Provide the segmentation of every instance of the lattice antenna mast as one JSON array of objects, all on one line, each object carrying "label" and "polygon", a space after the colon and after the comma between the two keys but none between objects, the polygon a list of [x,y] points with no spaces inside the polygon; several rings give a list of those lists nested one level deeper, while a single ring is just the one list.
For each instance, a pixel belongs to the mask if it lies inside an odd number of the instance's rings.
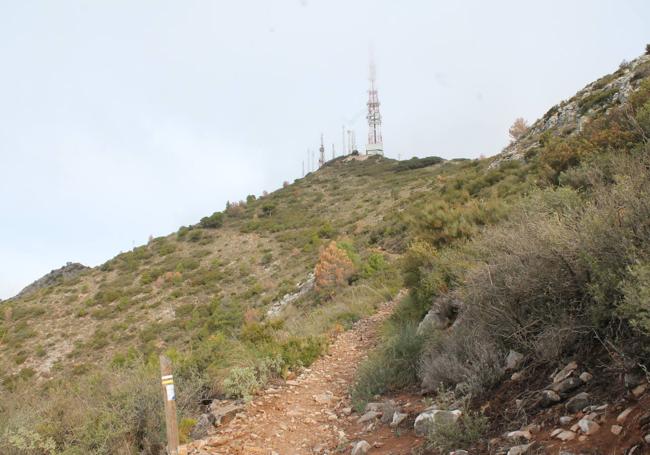
[{"label": "lattice antenna mast", "polygon": [[320,154],[319,159],[319,168],[323,166],[325,162],[325,155],[324,140],[322,132],[321,135],[321,140],[319,150]]},{"label": "lattice antenna mast", "polygon": [[368,94],[369,96],[367,104],[368,112],[366,117],[368,121],[369,128],[368,133],[368,141],[366,149],[366,153],[370,155],[383,155],[383,140],[381,130],[381,125],[382,123],[380,111],[380,104],[378,96],[378,92],[376,86],[376,69],[374,61],[371,55],[369,71],[369,86]]}]

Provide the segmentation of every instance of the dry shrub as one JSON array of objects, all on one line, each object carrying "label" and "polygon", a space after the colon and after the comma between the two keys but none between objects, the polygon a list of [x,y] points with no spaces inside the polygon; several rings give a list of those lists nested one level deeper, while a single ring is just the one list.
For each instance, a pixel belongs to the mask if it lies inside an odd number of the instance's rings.
[{"label": "dry shrub", "polygon": [[332,241],[329,245],[321,250],[314,272],[315,276],[315,286],[317,291],[329,294],[331,294],[339,287],[346,285],[355,270],[354,264],[345,250],[337,246],[336,242]]}]

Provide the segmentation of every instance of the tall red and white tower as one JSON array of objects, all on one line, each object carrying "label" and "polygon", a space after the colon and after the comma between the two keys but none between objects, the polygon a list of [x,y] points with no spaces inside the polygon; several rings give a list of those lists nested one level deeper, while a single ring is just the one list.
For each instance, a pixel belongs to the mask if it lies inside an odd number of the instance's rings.
[{"label": "tall red and white tower", "polygon": [[369,77],[370,87],[368,91],[369,97],[367,104],[368,109],[367,118],[369,127],[368,134],[368,142],[366,148],[366,155],[383,155],[383,142],[381,130],[381,116],[379,108],[380,104],[378,97],[378,93],[375,85],[376,81],[376,71],[373,59],[371,59],[370,66]]}]

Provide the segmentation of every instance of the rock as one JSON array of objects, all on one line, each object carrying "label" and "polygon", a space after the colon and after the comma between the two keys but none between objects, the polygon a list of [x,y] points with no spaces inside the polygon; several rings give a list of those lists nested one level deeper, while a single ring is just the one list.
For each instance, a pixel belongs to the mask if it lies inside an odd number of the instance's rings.
[{"label": "rock", "polygon": [[391,427],[394,428],[398,427],[408,416],[408,414],[407,413],[395,412],[393,415],[392,420],[390,424]]},{"label": "rock", "polygon": [[551,389],[559,394],[565,394],[583,385],[583,381],[576,377],[572,376],[552,385]]},{"label": "rock", "polygon": [[565,431],[561,428],[558,428],[554,430],[550,433],[551,438],[552,437],[554,437],[561,433],[563,431]]},{"label": "rock", "polygon": [[224,400],[225,401],[217,400],[213,400],[209,407],[209,412],[214,418],[214,425],[217,426],[221,425],[245,410],[245,406],[243,403]]},{"label": "rock", "polygon": [[400,411],[395,402],[391,400],[390,401],[384,402],[381,407],[382,416],[381,417],[381,421],[383,424],[387,424],[391,422],[395,413]]},{"label": "rock", "polygon": [[594,434],[599,431],[600,425],[592,420],[586,418],[582,418],[584,419],[579,420],[578,425],[582,433],[587,434],[585,435],[590,435]]},{"label": "rock", "polygon": [[533,445],[533,443],[529,443],[531,444],[526,444],[514,446],[509,449],[507,453],[507,455],[521,455],[526,454]]},{"label": "rock", "polygon": [[512,431],[508,433],[507,433],[506,437],[512,441],[517,442],[525,440],[527,441],[531,439],[532,437],[530,431],[524,430],[519,430],[517,431]]},{"label": "rock", "polygon": [[362,440],[357,442],[352,450],[351,455],[363,455],[367,453],[370,449],[371,448],[370,444],[366,441]]},{"label": "rock", "polygon": [[647,383],[645,383],[637,386],[633,389],[632,390],[632,394],[635,398],[639,398],[645,392],[647,388]]},{"label": "rock", "polygon": [[630,407],[626,409],[619,414],[616,419],[617,423],[621,424],[625,422],[625,421],[629,415],[634,409],[633,407]]},{"label": "rock", "polygon": [[585,383],[590,382],[593,377],[593,375],[588,372],[584,372],[580,374],[579,378]]},{"label": "rock", "polygon": [[567,425],[573,421],[573,417],[571,416],[561,416],[559,419],[560,424],[563,425]]},{"label": "rock", "polygon": [[365,423],[376,419],[380,417],[381,416],[381,412],[375,411],[368,411],[362,416],[357,420],[357,423]]},{"label": "rock", "polygon": [[345,416],[347,416],[351,415],[352,411],[352,409],[351,407],[341,408],[341,414]]},{"label": "rock", "polygon": [[459,418],[463,413],[459,410],[450,411],[446,410],[432,410],[430,411],[426,411],[418,415],[414,424],[414,429],[417,436],[422,437],[427,435],[432,428],[437,424],[451,424],[456,423]]},{"label": "rock", "polygon": [[368,403],[367,403],[364,409],[364,412],[368,412],[372,411],[376,412],[380,412],[382,408],[383,403],[379,402],[370,402]]},{"label": "rock", "polygon": [[434,303],[432,307],[419,324],[416,332],[418,335],[422,335],[431,330],[447,328],[453,324],[463,305],[461,301],[449,296],[444,296],[437,299]]},{"label": "rock", "polygon": [[459,449],[460,450],[456,450],[449,452],[449,455],[469,455],[469,452],[465,450]]},{"label": "rock", "polygon": [[514,350],[510,350],[505,360],[506,370],[512,370],[517,369],[523,360],[524,359],[524,355]]},{"label": "rock", "polygon": [[271,303],[267,313],[267,317],[275,317],[280,313],[285,306],[295,301],[308,292],[314,287],[315,279],[314,273],[310,273],[305,281],[296,285],[296,292],[286,294],[279,300]]},{"label": "rock", "polygon": [[650,433],[644,436],[644,440],[646,444],[650,444]]},{"label": "rock", "polygon": [[578,368],[577,362],[573,361],[568,364],[559,372],[553,377],[553,382],[556,383],[560,382],[564,380],[574,373],[573,372]]},{"label": "rock", "polygon": [[327,392],[328,393],[316,394],[312,396],[313,400],[319,404],[323,404],[327,403],[332,400],[333,396],[331,393]]},{"label": "rock", "polygon": [[194,440],[202,439],[206,437],[210,429],[214,427],[215,418],[213,414],[208,413],[206,414],[202,414],[197,420],[197,422],[190,433],[190,437]]},{"label": "rock", "polygon": [[560,395],[554,391],[550,390],[544,390],[541,394],[540,403],[542,407],[548,407],[552,405],[561,401]]},{"label": "rock", "polygon": [[569,413],[577,413],[583,409],[591,403],[591,398],[589,394],[585,392],[582,392],[577,394],[567,401],[565,405],[566,409]]},{"label": "rock", "polygon": [[556,438],[566,442],[575,439],[576,435],[573,431],[564,430],[554,436]]},{"label": "rock", "polygon": [[619,425],[612,425],[610,429],[610,432],[615,435],[620,435],[620,434],[622,431],[623,427]]},{"label": "rock", "polygon": [[519,372],[516,372],[511,375],[511,380],[513,381],[517,381],[521,379],[523,375]]}]

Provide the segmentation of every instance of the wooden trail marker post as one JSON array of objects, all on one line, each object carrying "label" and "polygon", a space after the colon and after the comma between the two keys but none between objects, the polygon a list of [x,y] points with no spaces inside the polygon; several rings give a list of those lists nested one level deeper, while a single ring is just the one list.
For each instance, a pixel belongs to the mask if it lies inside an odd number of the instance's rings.
[{"label": "wooden trail marker post", "polygon": [[163,394],[165,409],[165,414],[167,437],[167,453],[170,455],[179,455],[179,436],[176,407],[176,400],[174,384],[172,372],[172,364],[170,359],[163,355],[160,355],[160,363],[161,379]]}]

